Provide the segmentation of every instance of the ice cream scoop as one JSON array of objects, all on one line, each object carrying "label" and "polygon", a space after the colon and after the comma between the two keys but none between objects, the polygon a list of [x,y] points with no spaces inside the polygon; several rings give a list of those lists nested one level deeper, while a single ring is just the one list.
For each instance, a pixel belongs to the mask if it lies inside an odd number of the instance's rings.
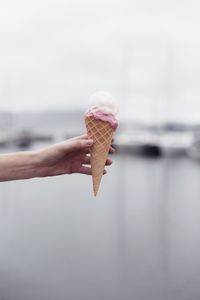
[{"label": "ice cream scoop", "polygon": [[118,126],[118,120],[117,118],[118,108],[116,100],[112,95],[107,92],[95,92],[90,98],[90,103],[87,111],[85,117],[85,121],[88,135],[88,139],[89,138],[93,139],[94,143],[90,150],[91,160],[91,167],[92,171],[93,185],[94,194],[96,197],[100,185],[105,165],[108,155],[110,146],[112,142],[113,135]]},{"label": "ice cream scoop", "polygon": [[105,91],[98,91],[91,95],[90,100],[89,98],[90,104],[89,102],[88,110],[93,112],[100,111],[103,113],[109,113],[114,115],[115,117],[118,113],[118,105],[116,100],[114,96],[109,93]]},{"label": "ice cream scoop", "polygon": [[89,116],[93,116],[96,120],[100,120],[106,122],[108,122],[113,129],[114,130],[116,130],[118,126],[118,121],[117,117],[118,111],[118,107],[116,99],[109,93],[104,91],[100,91],[93,94],[90,98],[90,103],[88,107],[87,114]]}]

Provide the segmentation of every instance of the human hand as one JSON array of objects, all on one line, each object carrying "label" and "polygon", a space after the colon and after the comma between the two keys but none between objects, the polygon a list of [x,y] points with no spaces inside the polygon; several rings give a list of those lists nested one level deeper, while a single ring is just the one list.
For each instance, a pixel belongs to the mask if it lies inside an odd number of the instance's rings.
[{"label": "human hand", "polygon": [[[91,175],[91,170],[90,161],[89,150],[93,143],[93,141],[88,139],[86,134],[78,137],[72,138],[61,143],[56,144],[43,149],[38,152],[38,157],[37,168],[39,177],[54,176],[65,174],[80,173],[82,174]],[[105,165],[111,165],[112,161],[108,158]],[[111,146],[109,153],[114,153],[115,151]],[[106,172],[104,170],[104,175]]]}]

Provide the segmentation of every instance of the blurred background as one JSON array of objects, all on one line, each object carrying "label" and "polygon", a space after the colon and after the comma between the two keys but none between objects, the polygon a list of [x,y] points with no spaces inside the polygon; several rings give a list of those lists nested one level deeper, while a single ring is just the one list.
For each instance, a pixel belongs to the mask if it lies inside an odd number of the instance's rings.
[{"label": "blurred background", "polygon": [[0,5],[0,152],[25,151],[42,147],[85,132],[84,115],[90,94],[98,90],[108,90],[118,99],[120,111],[119,118],[120,124],[114,143],[118,153],[113,157],[114,163],[103,181],[97,199],[92,196],[91,178],[78,175],[4,183],[0,185],[0,300],[68,299],[73,300],[119,300],[123,299],[150,300],[195,300],[200,298],[200,264],[199,259],[200,237],[199,231],[200,225],[200,84],[200,37],[199,0],[172,0],[167,1],[149,0],[94,0],[53,0],[27,1],[1,0]]}]

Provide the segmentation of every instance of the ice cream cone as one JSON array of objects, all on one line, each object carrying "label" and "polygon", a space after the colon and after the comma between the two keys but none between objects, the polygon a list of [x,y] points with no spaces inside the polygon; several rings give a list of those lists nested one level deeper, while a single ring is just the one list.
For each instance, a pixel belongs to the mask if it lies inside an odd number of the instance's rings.
[{"label": "ice cream cone", "polygon": [[90,150],[91,160],[92,175],[94,195],[96,196],[98,192],[102,177],[104,169],[108,155],[110,146],[112,141],[114,131],[113,129],[108,122],[105,122],[101,120],[96,119],[92,116],[87,116],[86,115],[85,120],[88,136],[88,138],[92,138],[94,142],[93,145]]}]

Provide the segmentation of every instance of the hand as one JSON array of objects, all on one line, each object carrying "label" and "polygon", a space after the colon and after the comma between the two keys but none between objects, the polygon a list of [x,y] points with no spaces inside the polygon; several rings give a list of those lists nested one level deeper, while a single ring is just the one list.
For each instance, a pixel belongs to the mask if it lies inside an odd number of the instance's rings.
[{"label": "hand", "polygon": [[[78,137],[73,138],[61,143],[50,146],[38,152],[38,157],[39,157],[37,170],[38,168],[39,176],[40,177],[53,176],[65,174],[79,173],[84,174],[91,175],[90,158],[89,154],[89,150],[93,143],[93,141],[88,139],[86,134]],[[109,158],[106,162],[106,165],[111,165],[112,162]],[[115,150],[111,147],[109,152],[114,154]],[[106,172],[104,170],[104,175]]]}]

